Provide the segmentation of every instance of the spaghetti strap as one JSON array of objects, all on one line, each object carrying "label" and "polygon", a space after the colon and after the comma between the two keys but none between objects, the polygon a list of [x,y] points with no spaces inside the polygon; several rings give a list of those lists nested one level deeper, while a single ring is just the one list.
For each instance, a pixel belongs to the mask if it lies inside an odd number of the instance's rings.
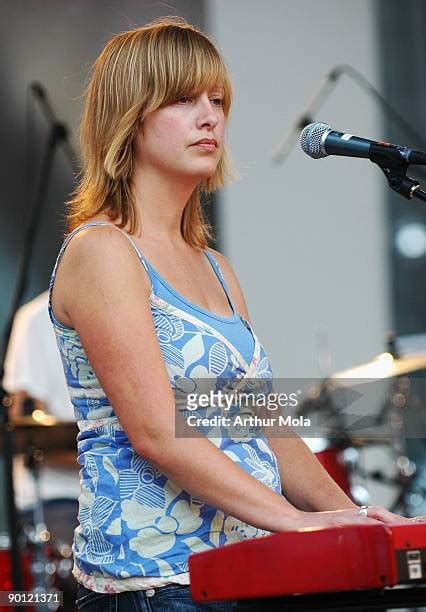
[{"label": "spaghetti strap", "polygon": [[[90,227],[101,225],[106,225],[114,227],[124,235],[131,243],[146,271],[150,280],[150,292],[153,293],[153,283],[150,271],[145,258],[129,235],[120,228],[111,223],[102,221],[94,221],[78,227],[71,232],[66,238],[61,247],[50,279],[48,293],[48,308],[51,321],[56,325],[60,323],[56,318],[53,313],[51,301],[52,291],[56,275],[57,269],[66,248],[73,236],[83,229]],[[60,327],[64,327],[62,323]]]},{"label": "spaghetti strap", "polygon": [[211,252],[206,249],[203,250],[205,254],[209,260],[223,288],[228,299],[230,305],[234,314],[237,313],[233,302],[230,296],[227,284],[224,276],[221,270],[219,265]]}]

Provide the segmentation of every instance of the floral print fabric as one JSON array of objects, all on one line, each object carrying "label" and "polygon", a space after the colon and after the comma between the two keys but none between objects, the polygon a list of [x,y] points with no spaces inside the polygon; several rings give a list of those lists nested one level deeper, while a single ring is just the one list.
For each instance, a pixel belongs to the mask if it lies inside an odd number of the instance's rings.
[{"label": "floral print fabric", "polygon": [[[79,429],[77,441],[81,486],[79,501],[79,525],[75,532],[73,547],[75,561],[74,574],[83,585],[98,592],[114,592],[137,589],[146,583],[146,577],[157,578],[157,585],[172,581],[187,582],[188,554],[269,533],[249,525],[197,499],[163,474],[149,461],[135,452],[130,442],[92,369],[76,331],[61,324],[55,319],[51,307],[50,296],[59,262],[70,239],[87,224],[73,231],[63,244],[51,277],[49,296],[49,311]],[[254,352],[251,363],[247,363],[233,345],[212,326],[185,311],[169,304],[151,291],[150,300],[152,316],[178,409],[182,399],[182,392],[199,391],[201,386],[217,389],[223,380],[234,381],[238,387],[253,379],[272,379],[272,371],[264,350],[248,322],[241,317],[241,324],[250,329],[254,338]],[[232,437],[232,433],[218,429],[208,431],[209,438],[218,448],[255,478],[280,494],[281,486],[276,459],[265,437]],[[144,266],[148,270],[141,254],[132,242]]]}]

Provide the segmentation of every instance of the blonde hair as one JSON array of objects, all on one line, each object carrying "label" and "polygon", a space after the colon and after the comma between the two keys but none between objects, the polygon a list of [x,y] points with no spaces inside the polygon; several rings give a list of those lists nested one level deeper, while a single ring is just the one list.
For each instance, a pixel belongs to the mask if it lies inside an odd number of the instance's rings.
[{"label": "blonde hair", "polygon": [[[83,163],[79,184],[68,203],[67,221],[69,232],[93,216],[105,212],[114,220],[121,216],[119,227],[124,228],[128,223],[130,234],[139,231],[140,223],[132,191],[132,144],[141,122],[146,114],[177,100],[181,95],[196,94],[212,86],[220,85],[223,89],[223,106],[225,118],[230,112],[232,90],[229,76],[220,53],[207,35],[201,32],[181,18],[168,17],[159,19],[142,27],[118,34],[109,41],[93,65],[90,81],[86,90],[86,97],[80,132],[80,140]],[[211,193],[223,185],[227,177],[233,177],[233,172],[225,147],[223,154],[213,175],[200,183],[189,198],[182,215],[181,230],[183,238],[192,246],[206,247],[212,236],[211,229],[202,211],[200,195]]]}]

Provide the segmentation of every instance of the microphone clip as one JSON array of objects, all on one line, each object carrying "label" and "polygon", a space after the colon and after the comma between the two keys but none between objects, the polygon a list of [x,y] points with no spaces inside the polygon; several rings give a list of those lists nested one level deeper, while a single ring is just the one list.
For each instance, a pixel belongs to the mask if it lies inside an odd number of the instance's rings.
[{"label": "microphone clip", "polygon": [[380,146],[372,144],[370,148],[370,160],[378,166],[383,172],[391,189],[395,191],[405,198],[411,200],[414,196],[426,202],[426,192],[423,191],[419,182],[406,176],[409,163],[402,160],[398,160],[393,156],[389,154]]}]

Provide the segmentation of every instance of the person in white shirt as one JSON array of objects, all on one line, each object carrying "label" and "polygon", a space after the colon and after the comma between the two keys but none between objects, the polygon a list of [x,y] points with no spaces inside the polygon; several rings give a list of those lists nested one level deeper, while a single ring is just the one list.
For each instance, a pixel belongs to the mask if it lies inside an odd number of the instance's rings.
[{"label": "person in white shirt", "polygon": [[12,416],[23,414],[23,403],[27,397],[34,399],[37,407],[44,410],[62,421],[74,421],[74,414],[73,407],[70,401],[55,337],[48,314],[48,292],[46,291],[21,307],[17,312],[14,320],[5,362],[5,374],[3,380],[3,387],[12,397]]},{"label": "person in white shirt", "polygon": [[[60,421],[68,422],[75,420],[73,407],[70,401],[58,348],[48,313],[48,292],[45,291],[19,309],[15,316],[5,361],[5,372],[2,384],[11,399],[10,418],[14,421],[24,414],[24,407],[27,400],[32,400],[35,408],[52,415]],[[62,497],[77,499],[79,492],[78,466],[75,453],[66,452],[46,457],[40,475],[41,496],[43,500]],[[23,455],[16,455],[14,462],[14,476],[16,503],[19,510],[31,508],[34,503],[36,494],[33,479],[24,465]]]}]

